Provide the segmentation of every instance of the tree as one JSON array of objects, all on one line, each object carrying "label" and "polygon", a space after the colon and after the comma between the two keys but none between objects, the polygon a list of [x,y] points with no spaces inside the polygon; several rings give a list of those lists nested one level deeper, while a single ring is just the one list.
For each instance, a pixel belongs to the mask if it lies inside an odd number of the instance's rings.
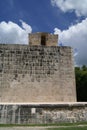
[{"label": "tree", "polygon": [[75,72],[76,80],[76,84],[77,96],[77,100],[80,101],[87,101],[87,68],[84,64],[81,68],[79,67],[75,67]]}]

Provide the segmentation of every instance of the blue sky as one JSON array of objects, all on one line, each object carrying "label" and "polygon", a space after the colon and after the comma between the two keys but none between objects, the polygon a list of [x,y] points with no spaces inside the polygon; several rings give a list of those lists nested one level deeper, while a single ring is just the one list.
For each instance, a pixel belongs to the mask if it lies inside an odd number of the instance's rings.
[{"label": "blue sky", "polygon": [[56,26],[61,28],[59,29],[64,29],[68,28],[69,25],[71,25],[71,23],[75,23],[75,18],[76,18],[74,13],[72,13],[72,17],[70,13],[64,14],[61,10],[56,7],[53,7],[51,3],[51,0],[0,0],[1,1],[0,4],[0,21],[4,21],[2,20],[9,22],[7,21],[12,21],[20,25],[19,20],[21,19],[32,26],[32,31],[35,32],[39,31],[40,33],[40,31],[49,32],[53,32],[53,31],[55,27]]},{"label": "blue sky", "polygon": [[73,47],[74,51],[75,64],[77,65],[81,65],[86,64],[87,66],[87,56],[86,58],[87,52],[86,54],[87,48],[87,0],[0,0],[0,43],[5,43],[26,44],[29,42],[28,41],[27,37],[28,33],[37,32],[47,32],[57,34],[59,35],[59,44],[61,43],[66,46],[70,46]]}]

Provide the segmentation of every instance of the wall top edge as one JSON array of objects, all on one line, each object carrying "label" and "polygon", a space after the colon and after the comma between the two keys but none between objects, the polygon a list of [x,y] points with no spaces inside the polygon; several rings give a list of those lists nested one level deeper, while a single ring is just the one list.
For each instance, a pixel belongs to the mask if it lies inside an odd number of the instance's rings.
[{"label": "wall top edge", "polygon": [[38,106],[42,107],[40,106],[45,107],[45,106],[52,107],[56,107],[54,106],[59,107],[63,107],[74,106],[72,107],[76,106],[78,107],[81,106],[87,106],[87,102],[65,102],[51,103],[38,103],[40,102],[36,103],[33,102],[31,103],[26,102],[28,103],[7,103],[3,102],[1,103],[0,104],[1,105],[26,105],[34,107],[34,106],[38,107]]},{"label": "wall top edge", "polygon": [[48,48],[53,48],[51,47],[58,48],[73,48],[70,46],[38,46],[36,45],[30,46],[27,44],[11,44],[7,43],[9,44],[5,43],[0,43],[0,46],[6,46],[13,47],[11,46],[16,47],[20,47],[18,46],[22,47],[20,46],[25,47],[29,47],[30,48],[35,47],[39,48],[37,47]]}]

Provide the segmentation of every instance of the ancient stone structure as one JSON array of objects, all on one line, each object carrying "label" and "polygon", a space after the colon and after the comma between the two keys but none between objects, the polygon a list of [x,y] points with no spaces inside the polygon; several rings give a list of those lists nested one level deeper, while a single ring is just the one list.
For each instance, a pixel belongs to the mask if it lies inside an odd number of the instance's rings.
[{"label": "ancient stone structure", "polygon": [[57,123],[55,124],[62,122],[71,122],[69,123],[82,122],[87,121],[87,103],[65,103],[61,104],[8,104],[0,105],[0,123],[3,124],[52,124],[53,122],[53,124]]},{"label": "ancient stone structure", "polygon": [[70,47],[61,46],[57,46],[58,36],[47,33],[37,33],[33,34],[29,34],[29,45],[9,44],[0,44],[0,123],[3,124],[30,124],[28,123],[40,124],[64,122],[70,122],[87,121],[87,104],[85,103],[76,103],[76,93],[75,80],[72,50],[72,48]]},{"label": "ancient stone structure", "polygon": [[55,102],[75,102],[76,100],[76,95],[75,80],[74,71],[73,60],[72,51],[71,47],[64,47],[66,46],[58,47],[57,45],[58,37],[59,36],[46,33],[37,33],[33,34],[30,34],[30,38],[29,45],[22,45],[4,44],[0,44],[0,102],[7,102],[14,103],[19,102],[24,102],[28,103],[33,102],[50,102],[48,103]]},{"label": "ancient stone structure", "polygon": [[55,35],[47,33],[33,33],[35,34],[30,34],[29,37],[30,40],[29,45],[32,46],[33,45],[34,46],[35,45],[40,46],[44,46],[42,45],[47,46],[57,46],[58,39],[58,35]]}]

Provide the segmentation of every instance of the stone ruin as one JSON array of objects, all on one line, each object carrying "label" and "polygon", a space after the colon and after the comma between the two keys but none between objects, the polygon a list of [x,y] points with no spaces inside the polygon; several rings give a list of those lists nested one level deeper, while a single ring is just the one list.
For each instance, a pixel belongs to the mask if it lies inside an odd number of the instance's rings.
[{"label": "stone ruin", "polygon": [[32,103],[32,102],[36,103],[41,102],[41,103],[62,102],[75,102],[76,100],[76,90],[75,81],[74,66],[73,61],[72,48],[71,47],[61,46],[61,47],[57,45],[58,43],[58,35],[55,35],[47,33],[35,33],[29,35],[29,45],[25,45],[15,44],[17,45],[11,44],[0,44],[0,102],[15,103]]},{"label": "stone ruin", "polygon": [[72,122],[87,121],[87,103],[77,103],[76,100],[76,95],[75,76],[74,71],[73,52],[71,47],[62,46],[58,46],[58,35],[55,35],[47,33],[32,33],[34,34],[29,34],[29,45],[11,44],[0,44],[0,124],[46,124],[64,122]]}]

